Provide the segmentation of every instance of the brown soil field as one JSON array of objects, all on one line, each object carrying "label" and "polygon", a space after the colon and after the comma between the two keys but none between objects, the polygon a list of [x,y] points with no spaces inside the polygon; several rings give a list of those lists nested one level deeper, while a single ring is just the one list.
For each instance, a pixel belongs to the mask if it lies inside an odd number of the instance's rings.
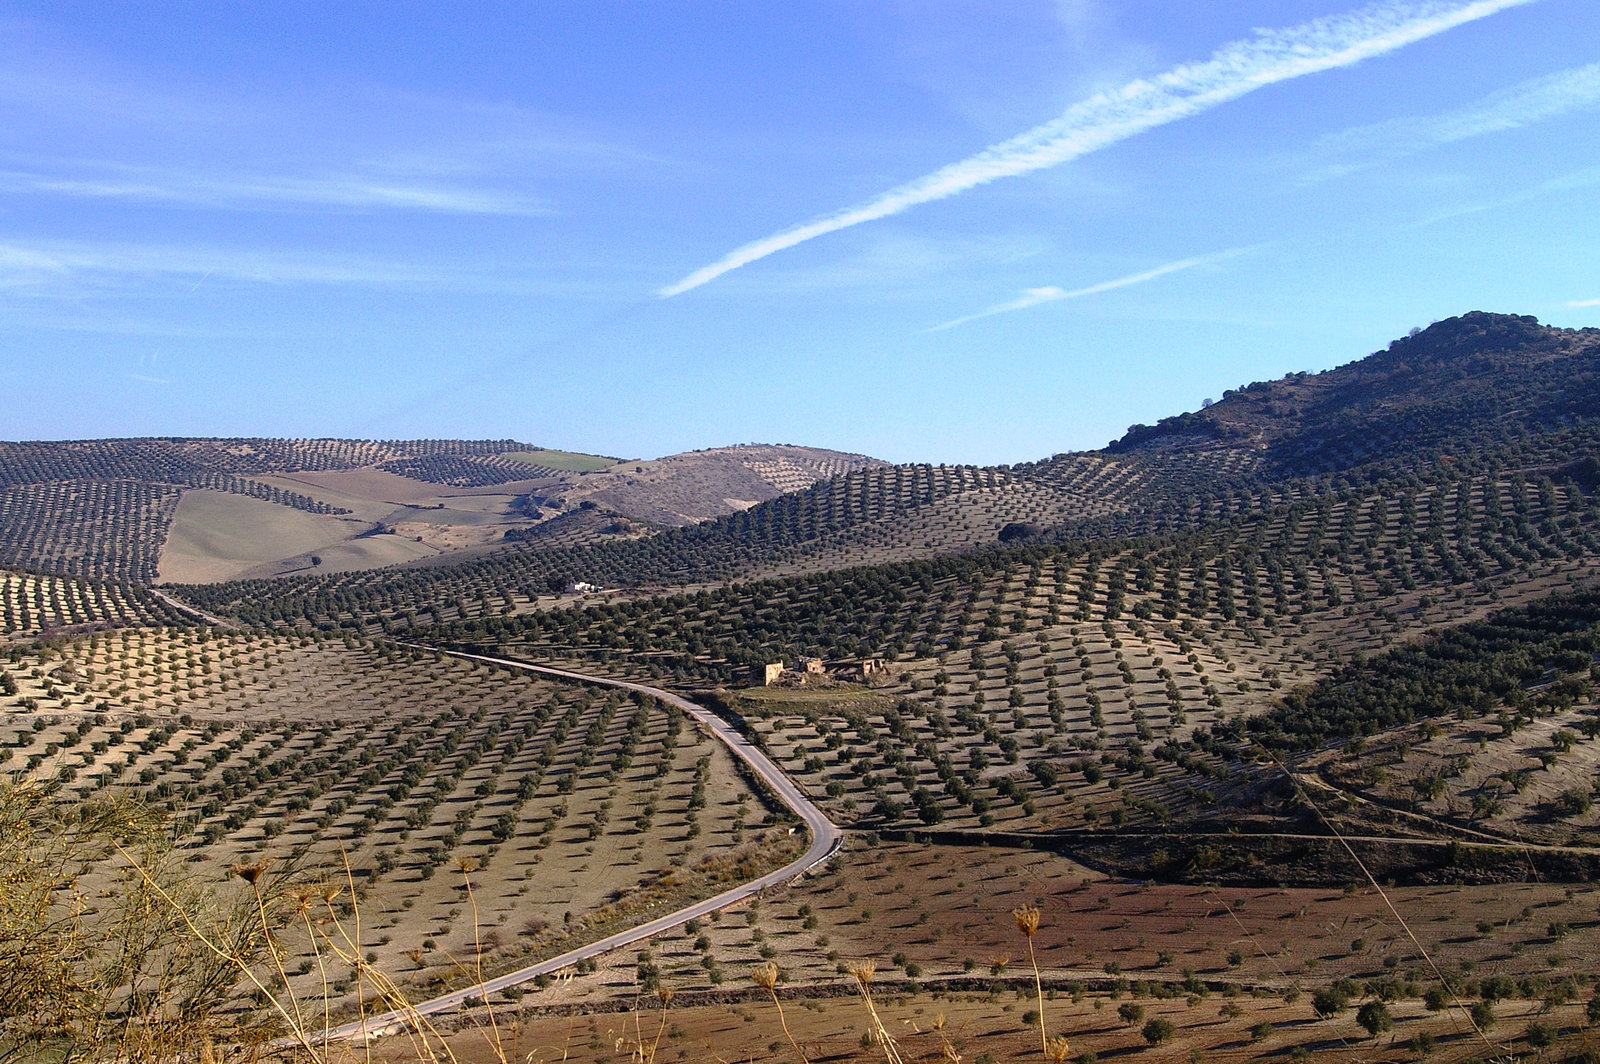
[{"label": "brown soil field", "polygon": [[[1291,1006],[1275,995],[1159,1000],[1106,993],[1046,991],[1045,1013],[1052,1033],[1066,1032],[1070,1062],[1133,1059],[1143,1064],[1193,1064],[1197,1061],[1241,1062],[1315,1058],[1344,1064],[1424,1060],[1441,1064],[1492,1059],[1578,1059],[1600,1043],[1586,1024],[1581,1003],[1545,1010],[1538,1002],[1504,1003],[1486,1044],[1461,1022],[1412,1002],[1390,1004],[1393,1028],[1374,1039],[1355,1022],[1353,1009],[1336,1019],[1320,1020],[1303,998]],[[641,995],[635,1008],[619,1011],[501,1018],[497,1039],[480,1015],[459,1020],[448,1027],[450,1049],[460,1061],[486,1064],[504,1058],[539,1064],[561,1061],[606,1063],[639,1060],[640,1045],[658,1061],[734,1062],[766,1060],[803,1064],[784,1034],[770,998],[746,994],[736,1002],[705,1005],[688,998],[672,1002],[664,1016],[654,995]],[[1036,1025],[1025,1021],[1036,1006],[1031,992],[907,991],[879,988],[874,1004],[901,1060],[945,1062],[1045,1061]],[[802,998],[780,989],[786,1023],[810,1063],[885,1061],[883,1048],[862,1042],[873,1025],[864,1004],[851,988],[823,998]],[[1553,1026],[1562,1041],[1543,1053],[1528,1044],[1525,1032],[1531,1023]],[[1170,1040],[1151,1047],[1141,1034],[1142,1023],[1162,1018],[1174,1026]],[[390,1041],[374,1046],[374,1060],[410,1060],[409,1048]],[[1410,1044],[1424,1031],[1433,1040],[1426,1054]],[[1140,1021],[1130,1024],[1118,1014],[1125,1005],[1137,1008]]]},{"label": "brown soil field", "polygon": [[[315,550],[277,559],[239,574],[241,578],[259,578],[286,575],[303,575],[314,572],[341,572],[370,569],[435,557],[439,553],[437,549],[416,538],[395,534],[361,536]],[[321,558],[321,566],[317,565],[313,558]]]},{"label": "brown soil field", "polygon": [[351,506],[349,500],[359,503],[378,504],[387,503],[391,506],[431,506],[439,502],[483,496],[514,497],[548,481],[537,479],[509,482],[483,487],[454,487],[420,481],[375,468],[362,468],[353,470],[305,471],[260,478],[266,482],[277,483],[330,503]]},{"label": "brown soil field", "polygon": [[351,517],[317,515],[236,494],[207,490],[185,491],[180,500],[160,559],[159,577],[162,582],[193,583],[230,580],[266,563],[334,546],[366,529],[366,525]]},{"label": "brown soil field", "polygon": [[[810,1061],[881,1059],[882,1049],[861,1042],[870,1022],[845,966],[865,958],[877,965],[872,990],[905,1059],[948,1060],[944,1039],[966,1061],[1040,1056],[1028,943],[1013,922],[1012,909],[1035,904],[1042,919],[1034,944],[1044,987],[1047,1030],[1068,1037],[1073,1053],[1146,1060],[1298,1058],[1297,1048],[1343,1060],[1418,1059],[1406,1044],[1425,1030],[1439,1042],[1434,1060],[1480,1059],[1492,1053],[1457,1010],[1430,1011],[1419,998],[1445,974],[1469,1005],[1480,981],[1504,976],[1513,986],[1496,1005],[1490,1043],[1514,1049],[1528,1022],[1551,1023],[1577,1042],[1600,951],[1599,890],[1592,886],[1435,887],[1376,889],[1241,889],[1110,880],[1069,859],[1024,850],[911,846],[853,836],[849,850],[826,871],[756,903],[602,960],[594,973],[570,975],[505,1003],[502,1032],[514,1025],[520,1059],[625,1060],[662,1025],[654,981],[674,992],[656,1058],[731,1061],[774,1055],[795,1060],[770,1001],[749,976],[769,959],[780,967],[787,1021]],[[1385,995],[1395,1027],[1374,1041],[1355,1021],[1356,1005]],[[1312,1009],[1312,993],[1341,979],[1356,985],[1348,1007],[1325,1021]],[[489,1059],[470,1015],[451,1044],[466,1059]],[[1150,1048],[1141,1034],[1142,1021],[1160,1017],[1176,1028],[1171,1042]],[[1134,1005],[1143,1015],[1132,1025],[1117,1010]]]},{"label": "brown soil field", "polygon": [[[528,523],[509,509],[514,498],[503,490],[441,488],[374,469],[347,472],[299,474],[263,480],[351,511],[350,515],[320,516],[236,494],[207,490],[186,491],[181,498],[160,561],[160,580],[169,583],[192,583],[374,568],[502,542],[506,529]],[[358,496],[346,491],[320,491],[300,478],[344,478],[344,487],[393,494]],[[370,535],[377,523],[393,530],[392,534]],[[312,565],[312,555],[321,559],[321,566]]]}]

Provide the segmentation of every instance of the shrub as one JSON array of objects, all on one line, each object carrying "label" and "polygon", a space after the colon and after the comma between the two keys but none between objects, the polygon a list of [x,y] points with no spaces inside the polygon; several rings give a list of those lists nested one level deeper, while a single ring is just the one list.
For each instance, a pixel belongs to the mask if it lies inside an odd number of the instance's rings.
[{"label": "shrub", "polygon": [[1530,1046],[1537,1049],[1547,1048],[1555,1042],[1558,1032],[1557,1028],[1553,1024],[1537,1021],[1533,1021],[1526,1027],[1525,1038]]},{"label": "shrub", "polygon": [[1380,1001],[1372,1001],[1365,1004],[1358,1010],[1357,1021],[1369,1034],[1374,1037],[1393,1028],[1393,1019],[1386,1005]]},{"label": "shrub", "polygon": [[1348,994],[1339,986],[1331,986],[1319,989],[1313,993],[1312,1000],[1313,1009],[1321,1019],[1328,1019],[1345,1010],[1349,1004]]},{"label": "shrub", "polygon": [[1161,1044],[1171,1039],[1175,1032],[1174,1025],[1166,1019],[1156,1018],[1146,1023],[1142,1029],[1141,1034],[1149,1045],[1154,1046]]}]

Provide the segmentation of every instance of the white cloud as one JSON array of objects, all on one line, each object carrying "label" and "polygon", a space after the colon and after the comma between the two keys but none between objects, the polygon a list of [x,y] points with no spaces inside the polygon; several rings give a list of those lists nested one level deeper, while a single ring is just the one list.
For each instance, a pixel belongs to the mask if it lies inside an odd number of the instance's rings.
[{"label": "white cloud", "polygon": [[1156,127],[1200,113],[1274,83],[1352,64],[1405,46],[1463,24],[1534,0],[1392,0],[1281,30],[1259,30],[1253,38],[1224,45],[1206,61],[1180,66],[1148,79],[1139,79],[1076,104],[1056,119],[858,205],[747,244],[657,292],[662,297],[674,296],[702,285],[734,269],[812,239],[957,194],[1001,178],[1016,176],[1065,163]]},{"label": "white cloud", "polygon": [[1334,162],[1318,168],[1306,177],[1307,182],[1339,177],[1375,165],[1378,159],[1407,155],[1464,140],[1515,129],[1577,111],[1600,106],[1600,62],[1525,81],[1459,109],[1431,116],[1401,118],[1356,128],[1325,137],[1316,146],[1312,155],[1358,157],[1352,161]]},{"label": "white cloud", "polygon": [[363,175],[331,175],[314,177],[254,176],[221,176],[141,167],[101,166],[95,176],[57,176],[18,170],[0,171],[0,191],[46,194],[83,198],[136,200],[202,208],[299,207],[351,210],[389,209],[461,214],[528,215],[546,213],[546,208],[526,197],[497,191],[410,182]]},{"label": "white cloud", "polygon": [[1546,196],[1584,190],[1600,183],[1600,167],[1589,167],[1551,178],[1519,191],[1496,199],[1443,209],[1427,216],[1415,223],[1415,227],[1423,227],[1454,219],[1526,203]]},{"label": "white cloud", "polygon": [[476,279],[469,275],[448,275],[436,270],[372,258],[275,253],[157,245],[50,242],[32,244],[0,241],[0,290],[47,296],[134,287],[163,282],[177,290],[192,292],[201,282],[282,285],[356,285],[388,287],[472,285]]},{"label": "white cloud", "polygon": [[1045,303],[1075,299],[1144,283],[1172,273],[1218,262],[1247,252],[1252,248],[1237,248],[1178,260],[1143,271],[1073,290],[1050,286],[1028,289],[1018,298],[932,327],[924,331],[929,333],[947,330],[980,319],[1025,309]]},{"label": "white cloud", "polygon": [[1570,308],[1587,308],[1600,306],[1600,298],[1568,301],[1565,305]]}]

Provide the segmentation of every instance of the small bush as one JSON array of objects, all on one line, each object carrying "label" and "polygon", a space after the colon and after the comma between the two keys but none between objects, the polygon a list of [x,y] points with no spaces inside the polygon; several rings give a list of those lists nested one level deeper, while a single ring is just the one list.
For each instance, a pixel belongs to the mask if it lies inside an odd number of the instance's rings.
[{"label": "small bush", "polygon": [[1175,1032],[1174,1025],[1166,1019],[1156,1018],[1146,1023],[1142,1029],[1141,1034],[1149,1045],[1154,1046],[1164,1043],[1172,1038]]},{"label": "small bush", "polygon": [[1547,1048],[1555,1042],[1559,1031],[1553,1024],[1539,1021],[1529,1023],[1525,1031],[1525,1038],[1530,1047],[1538,1049]]},{"label": "small bush", "polygon": [[1376,1037],[1380,1034],[1393,1028],[1393,1019],[1386,1005],[1380,1001],[1373,1001],[1365,1004],[1358,1010],[1357,1021],[1372,1037]]},{"label": "small bush", "polygon": [[1313,1008],[1319,1018],[1328,1019],[1344,1011],[1349,1005],[1348,995],[1336,985],[1319,989],[1313,993],[1312,1002]]}]

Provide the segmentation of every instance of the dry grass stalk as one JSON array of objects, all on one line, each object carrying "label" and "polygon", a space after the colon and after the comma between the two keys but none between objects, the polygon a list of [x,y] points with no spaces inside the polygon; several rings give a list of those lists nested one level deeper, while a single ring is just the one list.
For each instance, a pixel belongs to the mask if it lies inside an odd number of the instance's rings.
[{"label": "dry grass stalk", "polygon": [[783,1008],[775,990],[780,974],[778,967],[771,961],[753,970],[751,974],[752,981],[767,992],[778,1012],[781,1027],[786,1038],[803,1064],[811,1064],[803,1050],[794,1038],[787,1024]]},{"label": "dry grass stalk", "polygon": [[1028,905],[1013,910],[1012,914],[1018,930],[1024,935],[1027,945],[1030,964],[1034,975],[1036,987],[1036,1007],[1042,1051],[1048,1059],[1051,1054],[1050,1040],[1047,1034],[1042,989],[1042,983],[1033,944],[1034,937],[1040,925],[1040,911],[1036,906]]},{"label": "dry grass stalk", "polygon": [[[483,949],[481,936],[480,915],[476,902],[471,875],[481,864],[475,856],[459,856],[455,862],[463,877],[473,923],[474,953],[474,980],[477,985],[483,983],[482,965]],[[508,1064],[494,1011],[486,992],[482,997],[489,1025],[489,1029],[485,1036],[490,1048],[499,1064]]]},{"label": "dry grass stalk", "polygon": [[[257,975],[246,957],[221,945],[196,924],[195,917],[159,883],[155,880],[148,869],[119,843],[113,843],[114,847],[135,871],[147,887],[164,900],[177,915],[194,939],[210,952],[233,968],[246,979],[289,1027],[291,1039],[298,1044],[316,1061],[326,1061],[326,1055],[320,1053],[309,1038],[303,1026],[296,1023],[295,1015],[279,996]],[[259,878],[260,870],[254,874]]]},{"label": "dry grass stalk", "polygon": [[[368,965],[361,953],[359,942],[341,920],[334,904],[343,891],[331,885],[320,895],[327,915],[314,925],[322,946],[339,962],[370,979],[385,1010],[398,1013],[419,1060],[437,1064],[440,1060],[456,1064],[456,1059],[444,1037],[425,1016],[417,1012],[401,989],[382,971]],[[358,1002],[358,1018],[364,1022],[367,1015],[364,999]],[[359,902],[352,898],[352,910],[359,915]],[[364,1055],[370,1057],[370,1040],[364,1047]]]},{"label": "dry grass stalk", "polygon": [[849,963],[847,970],[855,980],[859,992],[866,1006],[872,1025],[872,1035],[881,1047],[889,1064],[904,1064],[896,1042],[884,1025],[874,1003],[870,989],[870,983],[876,971],[875,964],[869,960],[862,960]]},{"label": "dry grass stalk", "polygon": [[647,1043],[643,1040],[639,1012],[636,1006],[633,1012],[635,1027],[634,1049],[631,1055],[639,1064],[654,1064],[666,1026],[668,1009],[675,993],[667,987],[657,987],[655,995],[660,1006],[660,1015],[657,1029],[652,1040]]}]

